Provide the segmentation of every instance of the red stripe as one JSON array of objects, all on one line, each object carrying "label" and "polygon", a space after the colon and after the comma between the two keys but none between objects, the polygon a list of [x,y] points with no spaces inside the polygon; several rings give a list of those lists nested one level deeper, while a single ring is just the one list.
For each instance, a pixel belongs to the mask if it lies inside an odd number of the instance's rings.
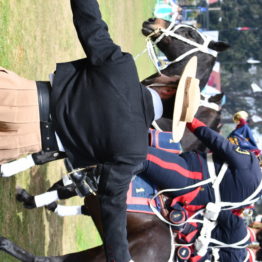
[{"label": "red stripe", "polygon": [[[144,205],[149,206],[150,199],[138,197],[130,197],[132,198],[128,198],[126,203],[128,204],[137,205]],[[155,201],[152,201],[151,203],[155,208],[156,206]]]},{"label": "red stripe", "polygon": [[195,230],[191,232],[185,236],[185,241],[187,241],[187,243],[191,243],[193,238],[194,238],[199,231],[200,230],[196,229]]},{"label": "red stripe", "polygon": [[177,233],[177,237],[179,244],[182,241],[187,241],[185,242],[189,244],[192,243],[192,240],[196,235],[199,231],[200,230],[196,229],[191,232],[187,234],[184,234],[180,232]]},{"label": "red stripe", "polygon": [[186,169],[182,167],[175,163],[173,163],[167,162],[151,154],[148,154],[146,159],[158,165],[163,168],[175,171],[179,173],[183,176],[188,178],[200,180],[202,179],[202,173],[200,172],[193,172]]},{"label": "red stripe", "polygon": [[192,262],[196,262],[200,261],[200,260],[202,257],[198,255],[197,256],[191,257],[189,261]]},{"label": "red stripe", "polygon": [[146,211],[142,210],[144,211],[138,210],[127,209],[126,211],[130,213],[142,213],[147,214],[154,215],[156,214],[152,211],[153,212],[147,211]]},{"label": "red stripe", "polygon": [[197,196],[198,195],[201,188],[202,187],[197,187],[197,188],[190,192],[176,197],[172,200],[171,206],[174,206],[175,204],[175,203],[179,202],[185,205],[187,205],[191,203]]}]

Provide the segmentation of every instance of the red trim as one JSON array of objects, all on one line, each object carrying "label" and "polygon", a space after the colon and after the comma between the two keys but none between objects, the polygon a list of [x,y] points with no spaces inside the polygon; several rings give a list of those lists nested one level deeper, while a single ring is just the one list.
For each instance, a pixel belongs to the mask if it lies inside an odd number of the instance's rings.
[{"label": "red trim", "polygon": [[191,262],[198,262],[202,257],[198,255],[198,256],[191,257],[189,260]]},{"label": "red trim", "polygon": [[154,215],[156,214],[152,211],[153,212],[148,211],[136,210],[131,210],[127,209],[126,211],[130,213],[140,213]]},{"label": "red trim", "polygon": [[171,206],[173,206],[178,202],[185,204],[183,205],[187,205],[189,204],[196,198],[200,191],[201,187],[197,187],[197,188],[190,192],[174,198],[172,201]]},{"label": "red trim", "polygon": [[196,118],[195,117],[191,123],[187,123],[186,125],[188,129],[192,132],[193,132],[199,127],[206,126],[206,124],[205,124]]},{"label": "red trim", "polygon": [[163,168],[175,171],[181,174],[182,176],[193,179],[202,180],[202,173],[200,172],[196,172],[190,171],[182,167],[175,163],[167,162],[151,154],[148,154],[146,159],[158,165]]},{"label": "red trim", "polygon": [[196,228],[196,229],[191,232],[187,234],[184,234],[180,232],[177,233],[177,238],[179,243],[182,240],[189,244],[192,243],[192,239],[196,236],[195,235],[199,233],[199,229]]}]

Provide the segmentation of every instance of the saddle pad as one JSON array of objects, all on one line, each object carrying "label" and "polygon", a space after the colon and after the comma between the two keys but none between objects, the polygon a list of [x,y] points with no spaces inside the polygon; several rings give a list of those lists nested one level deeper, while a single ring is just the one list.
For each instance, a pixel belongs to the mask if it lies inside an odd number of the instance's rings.
[{"label": "saddle pad", "polygon": [[[127,211],[130,212],[137,212],[141,213],[154,214],[149,205],[150,200],[157,192],[156,188],[148,182],[143,178],[139,176],[135,176],[131,181],[127,195]],[[154,207],[159,207],[159,206],[154,200],[152,203]]]},{"label": "saddle pad", "polygon": [[183,152],[182,151],[181,144],[179,143],[174,142],[172,136],[172,132],[166,132],[168,131],[162,132],[152,129],[150,129],[150,146],[167,151],[173,153],[179,154]]}]

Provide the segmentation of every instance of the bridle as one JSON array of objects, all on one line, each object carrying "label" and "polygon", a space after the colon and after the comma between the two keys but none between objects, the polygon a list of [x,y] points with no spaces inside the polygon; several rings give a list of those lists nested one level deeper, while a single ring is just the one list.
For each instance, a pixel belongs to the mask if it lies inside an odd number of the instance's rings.
[{"label": "bridle", "polygon": [[[155,30],[150,34],[148,35],[146,39],[147,43],[147,47],[146,49],[150,58],[155,66],[159,74],[160,73],[160,67],[159,69],[158,63],[160,60],[157,56],[154,48],[164,37],[169,36],[175,38],[184,42],[194,47],[181,55],[172,61],[170,61],[166,62],[164,68],[161,68],[162,70],[171,64],[176,63],[181,61],[188,56],[195,53],[200,51],[200,52],[208,54],[217,57],[217,52],[209,48],[208,47],[209,43],[213,40],[201,33],[195,28],[189,25],[183,24],[175,24],[173,21],[166,29],[162,28],[159,28]],[[180,28],[190,28],[198,33],[201,38],[202,38],[204,44],[200,44],[193,41],[187,38],[176,33],[176,31]],[[152,36],[159,34],[160,32],[160,35],[156,40],[152,41]]]}]

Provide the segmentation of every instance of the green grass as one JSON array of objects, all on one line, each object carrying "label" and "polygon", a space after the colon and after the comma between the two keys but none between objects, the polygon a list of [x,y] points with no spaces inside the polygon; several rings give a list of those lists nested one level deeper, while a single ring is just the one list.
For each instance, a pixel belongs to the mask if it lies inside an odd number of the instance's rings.
[{"label": "green grass", "polygon": [[[0,12],[1,16],[0,23],[0,28],[1,36],[7,35],[10,17],[10,10],[9,1],[1,1],[0,4]],[[10,50],[10,48],[8,48],[8,44],[6,39],[5,37],[1,37],[0,40],[0,57],[1,65],[4,67],[9,67],[9,61],[8,54]]]},{"label": "green grass", "polygon": [[[77,38],[72,22],[72,16],[70,8],[70,1],[38,0],[0,0],[0,65],[31,79],[46,80],[50,72],[54,71],[56,62],[62,62],[82,58],[84,54]],[[15,189],[18,185],[25,188],[32,194],[38,194],[43,192],[57,180],[61,178],[64,171],[63,164],[59,161],[44,166],[32,168],[29,172],[23,172],[15,177],[0,180],[0,235],[8,237],[27,250],[38,255],[56,255],[83,250],[100,244],[101,242],[91,219],[83,216],[62,218],[58,217],[42,208],[35,210],[26,210],[15,199]],[[155,0],[131,0],[125,1],[121,0],[99,0],[104,20],[108,23],[112,38],[122,47],[123,51],[128,51],[135,56],[145,49],[145,39],[140,32],[142,22],[151,16]],[[155,72],[154,68],[147,56],[143,55],[136,60],[140,79],[144,78]],[[0,261],[11,262],[18,261],[0,251]],[[69,205],[83,204],[83,199],[75,198],[65,202]]]}]

